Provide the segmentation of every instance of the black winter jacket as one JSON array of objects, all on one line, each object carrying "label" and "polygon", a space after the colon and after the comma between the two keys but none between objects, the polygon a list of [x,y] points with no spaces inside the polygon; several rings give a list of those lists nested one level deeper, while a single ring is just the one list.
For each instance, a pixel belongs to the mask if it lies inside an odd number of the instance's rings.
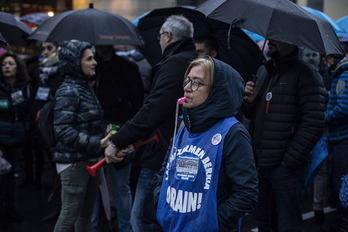
[{"label": "black winter jacket", "polygon": [[322,79],[320,75],[315,68],[299,59],[298,50],[288,56],[273,60],[267,61],[258,71],[258,95],[253,104],[244,103],[243,112],[251,120],[249,129],[252,139],[255,158],[258,166],[273,166],[281,164],[283,161],[288,167],[295,168],[307,164],[310,160],[310,152],[322,135],[324,127],[325,94],[326,94]]},{"label": "black winter jacket", "polygon": [[115,134],[111,138],[118,149],[123,149],[139,140],[144,140],[152,136],[155,131],[160,134],[161,143],[153,142],[147,144],[142,153],[136,155],[128,161],[134,164],[147,168],[155,170],[159,170],[163,161],[169,142],[174,130],[175,115],[176,101],[183,96],[183,82],[184,74],[190,61],[197,57],[192,39],[187,39],[175,42],[169,45],[163,53],[162,60],[152,68],[152,76],[153,76],[150,93],[141,109],[137,113],[132,120],[129,121]]},{"label": "black winter jacket", "polygon": [[58,139],[53,156],[53,161],[57,163],[72,163],[102,156],[100,145],[100,141],[104,136],[104,128],[102,124],[103,111],[95,94],[89,83],[88,77],[83,74],[80,67],[80,61],[82,53],[90,44],[77,41],[62,47],[59,55],[60,61],[59,70],[65,78],[62,84],[58,89],[56,93],[56,101],[54,111],[54,130],[56,138]]}]

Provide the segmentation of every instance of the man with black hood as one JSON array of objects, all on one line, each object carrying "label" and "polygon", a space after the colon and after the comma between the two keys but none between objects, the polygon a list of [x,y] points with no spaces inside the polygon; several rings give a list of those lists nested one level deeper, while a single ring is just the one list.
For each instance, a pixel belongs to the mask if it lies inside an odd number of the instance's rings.
[{"label": "man with black hood", "polygon": [[271,58],[257,72],[258,78],[256,82],[250,81],[246,83],[243,110],[244,115],[251,119],[249,130],[252,140],[254,154],[259,173],[259,202],[254,214],[259,231],[303,231],[303,224],[301,206],[301,202],[303,191],[307,165],[310,160],[310,152],[323,134],[324,126],[325,96],[326,92],[319,72],[311,65],[299,59],[299,48],[295,45],[269,39],[267,56]]},{"label": "man with black hood", "polygon": [[108,146],[105,153],[108,162],[114,162],[121,158],[115,157],[120,149],[123,149],[141,139],[148,139],[155,132],[159,135],[160,143],[154,141],[146,145],[141,154],[137,154],[130,162],[134,165],[141,165],[141,169],[132,210],[131,221],[133,232],[158,231],[162,231],[156,220],[155,210],[153,206],[153,190],[154,186],[152,182],[156,172],[160,170],[171,137],[174,129],[176,100],[183,96],[182,83],[182,79],[190,61],[197,57],[193,40],[193,26],[191,22],[184,17],[173,15],[166,19],[159,32],[158,37],[162,52],[162,60],[152,68],[152,81],[150,93],[142,107],[134,117],[123,125],[118,132],[111,137],[112,145]]}]

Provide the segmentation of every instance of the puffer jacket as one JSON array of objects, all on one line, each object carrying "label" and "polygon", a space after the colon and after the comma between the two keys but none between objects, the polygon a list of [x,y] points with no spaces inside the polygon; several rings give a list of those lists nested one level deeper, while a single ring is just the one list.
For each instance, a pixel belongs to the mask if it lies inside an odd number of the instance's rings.
[{"label": "puffer jacket", "polygon": [[348,56],[347,56],[341,60],[331,72],[333,77],[327,108],[325,116],[325,121],[328,126],[328,135],[329,141],[333,143],[337,143],[348,139],[348,84]]},{"label": "puffer jacket", "polygon": [[54,113],[54,129],[55,135],[58,140],[53,157],[53,161],[57,163],[72,163],[85,160],[101,156],[100,141],[103,137],[104,129],[102,125],[102,121],[103,111],[95,94],[89,83],[88,77],[83,74],[80,67],[80,60],[84,50],[91,47],[89,43],[77,41],[68,42],[63,43],[59,55],[60,60],[59,69],[61,73],[65,78],[62,84],[58,89],[56,93]]},{"label": "puffer jacket", "polygon": [[[244,125],[240,123],[235,123],[229,130],[224,139],[224,144],[222,154],[222,158],[219,175],[217,194],[217,209],[220,232],[225,231],[227,232],[238,231],[236,223],[241,216],[252,211],[257,204],[258,192],[258,187],[257,174],[249,134]],[[208,97],[204,103],[194,108],[187,109],[183,107],[183,117],[184,125],[191,134],[201,133],[206,131],[219,121],[225,118],[236,116],[238,113],[243,101],[244,87],[244,82],[238,72],[225,63],[213,58],[215,67],[215,71],[213,83]],[[159,197],[163,176],[167,163],[169,153],[171,146],[170,146],[166,157],[161,169],[157,174],[156,179],[156,187],[154,191],[155,203]]]},{"label": "puffer jacket", "polygon": [[299,167],[307,164],[310,160],[310,152],[322,135],[324,128],[325,97],[326,93],[321,76],[313,67],[299,59],[298,49],[297,51],[287,56],[277,59],[268,61],[258,70],[258,95],[253,104],[244,103],[243,108],[243,112],[251,121],[249,129],[252,138],[254,153],[258,166],[275,166],[284,162],[288,167],[293,168]]}]

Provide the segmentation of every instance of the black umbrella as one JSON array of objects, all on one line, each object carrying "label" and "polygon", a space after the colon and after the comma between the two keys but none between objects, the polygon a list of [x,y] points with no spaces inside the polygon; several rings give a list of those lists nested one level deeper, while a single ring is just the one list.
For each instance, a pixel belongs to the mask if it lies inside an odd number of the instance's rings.
[{"label": "black umbrella", "polygon": [[293,44],[313,50],[327,55],[332,54],[342,54],[342,50],[339,42],[337,36],[328,22],[320,18],[315,16],[296,4],[288,0],[209,0],[199,5],[196,9],[209,17],[239,27],[249,30],[266,38]]},{"label": "black umbrella", "polygon": [[137,29],[130,21],[119,15],[96,9],[94,9],[91,3],[89,8],[84,9],[67,11],[56,15],[47,20],[38,27],[28,39],[32,39],[41,41],[60,42],[67,40],[75,39],[88,42],[94,45],[112,45],[117,44],[138,45],[142,45],[142,39]]},{"label": "black umbrella", "polygon": [[219,58],[230,65],[237,70],[246,81],[251,79],[253,74],[255,74],[259,65],[260,57],[263,58],[261,51],[258,46],[244,31],[237,27],[230,28],[228,24],[212,19],[206,18],[202,13],[197,11],[191,6],[177,6],[179,7],[161,8],[153,10],[139,19],[138,24],[139,31],[141,31],[145,41],[145,46],[141,51],[148,60],[151,65],[157,64],[161,57],[161,51],[157,37],[160,29],[166,18],[171,15],[175,15],[179,14],[184,16],[192,22],[194,26],[194,37],[205,35],[211,35],[219,42]]},{"label": "black umbrella", "polygon": [[27,42],[26,38],[32,33],[31,29],[24,23],[16,19],[13,14],[8,13],[4,12],[0,12],[0,32],[6,41],[9,45],[23,46],[23,47],[27,46]]},{"label": "black umbrella", "polygon": [[21,17],[20,16],[20,20],[34,25],[37,26],[41,25],[44,22],[51,17],[45,13],[40,12],[36,12],[34,13],[27,14]]}]

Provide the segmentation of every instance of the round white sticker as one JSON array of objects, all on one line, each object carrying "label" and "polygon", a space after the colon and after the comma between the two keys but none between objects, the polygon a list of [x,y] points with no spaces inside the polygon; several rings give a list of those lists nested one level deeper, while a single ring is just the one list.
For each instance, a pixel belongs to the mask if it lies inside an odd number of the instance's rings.
[{"label": "round white sticker", "polygon": [[266,95],[266,101],[270,101],[272,98],[272,92],[268,92]]},{"label": "round white sticker", "polygon": [[211,141],[213,145],[217,145],[221,142],[222,138],[222,135],[218,133],[219,134],[216,134],[213,136]]}]

